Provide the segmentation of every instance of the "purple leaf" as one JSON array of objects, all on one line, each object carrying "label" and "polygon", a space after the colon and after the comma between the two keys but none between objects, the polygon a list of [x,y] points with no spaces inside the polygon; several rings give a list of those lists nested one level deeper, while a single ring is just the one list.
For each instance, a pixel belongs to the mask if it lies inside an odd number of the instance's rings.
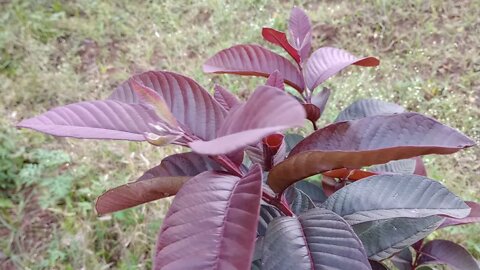
[{"label": "purple leaf", "polygon": [[415,113],[401,113],[403,114],[373,116],[351,121],[334,123],[313,133],[298,144],[291,152],[288,158],[273,168],[269,174],[268,183],[274,191],[279,192],[300,179],[329,170],[340,168],[347,168],[354,169],[377,164],[382,164],[392,160],[404,159],[429,154],[449,154],[457,152],[461,149],[473,146],[475,143],[465,135],[428,117]]},{"label": "purple leaf", "polygon": [[387,115],[406,112],[402,106],[392,103],[374,99],[362,99],[354,102],[342,111],[338,115],[334,122],[340,122],[345,121],[356,120],[361,118],[373,116],[378,115]]},{"label": "purple leaf", "polygon": [[441,224],[439,228],[444,228],[444,227],[460,225],[475,223],[479,223],[480,221],[480,204],[471,201],[467,201],[465,202],[471,209],[470,213],[467,217],[459,219],[451,218],[447,217],[445,221]]},{"label": "purple leaf", "polygon": [[238,45],[222,50],[207,60],[203,66],[204,73],[225,73],[243,75],[250,75],[267,77],[277,69],[283,76],[285,80],[285,83],[291,86],[301,92],[304,90],[304,85],[303,78],[299,71],[289,60],[261,46],[252,44],[247,44],[243,45]]},{"label": "purple leaf", "polygon": [[306,118],[312,122],[313,123],[315,123],[320,117],[321,113],[319,108],[313,104],[309,103],[304,103],[303,106],[305,110],[306,114]]},{"label": "purple leaf", "polygon": [[263,28],[262,31],[262,35],[265,40],[281,47],[298,63],[300,63],[300,56],[295,48],[292,47],[288,41],[285,33],[275,30],[271,28]]},{"label": "purple leaf", "polygon": [[261,195],[262,173],[259,166],[255,166],[247,175],[241,178],[235,176],[211,171],[200,174],[187,182],[176,196],[165,218],[157,243],[154,269],[249,269],[253,254]]},{"label": "purple leaf", "polygon": [[191,178],[187,176],[173,176],[169,177],[160,177],[150,178],[142,181],[138,181],[119,186],[109,190],[101,195],[97,200],[95,208],[98,214],[101,215],[133,207],[145,203],[163,198],[174,195],[176,194],[187,180]]},{"label": "purple leaf", "polygon": [[129,81],[131,87],[139,97],[140,100],[153,107],[156,113],[159,118],[172,127],[178,127],[178,124],[175,118],[166,104],[164,99],[156,92],[152,89],[147,87],[140,82],[137,82],[134,78]]},{"label": "purple leaf", "polygon": [[[396,218],[367,222],[361,223],[353,226],[355,232],[362,242],[369,258],[373,260],[380,261],[384,260],[388,258],[411,245],[417,241],[431,234],[441,223],[443,219],[437,216],[431,216],[423,218]],[[396,264],[399,270],[411,270],[411,267],[402,268]],[[407,262],[406,265],[410,266]]]},{"label": "purple leaf", "polygon": [[120,140],[145,141],[144,133],[153,130],[148,124],[159,121],[158,117],[152,109],[140,104],[133,105],[110,100],[104,101],[81,102],[55,108],[39,116],[21,121],[17,126],[24,128],[28,128],[48,134],[63,137],[69,137],[85,139],[111,139]]},{"label": "purple leaf", "polygon": [[140,204],[170,196],[175,195],[185,182],[190,178],[208,170],[221,170],[220,166],[209,158],[192,152],[171,155],[162,160],[161,164],[145,172],[137,181],[120,186],[107,191],[98,198],[96,205],[96,209],[99,214],[104,214],[136,206]]},{"label": "purple leaf", "polygon": [[276,88],[268,86],[259,86],[246,103],[231,110],[218,131],[218,138],[208,141],[195,141],[189,144],[192,150],[198,153],[208,155],[217,155],[229,153],[233,151],[241,149],[249,145],[256,143],[264,137],[273,133],[293,127],[302,125],[305,117],[305,112],[301,104],[288,94]]},{"label": "purple leaf", "polygon": [[334,213],[328,210],[319,208],[313,208],[301,214],[297,217],[277,217],[268,225],[263,244],[262,270],[316,269],[347,269],[364,270],[371,269],[368,259],[362,244],[349,225],[340,217]]},{"label": "purple leaf", "polygon": [[274,87],[284,90],[284,80],[282,76],[278,70],[275,70],[268,78],[265,84],[265,85]]},{"label": "purple leaf", "polygon": [[[143,83],[143,85],[152,89],[162,97],[177,121],[181,123],[188,133],[193,134],[204,140],[213,139],[216,135],[216,131],[219,125],[223,120],[227,112],[209,93],[193,80],[184,76],[172,72],[156,71],[149,71],[132,77],[133,80]],[[128,80],[119,86],[112,94],[109,99],[117,100],[126,103],[140,103],[139,97],[131,87]]]},{"label": "purple leaf", "polygon": [[319,93],[313,96],[311,102],[313,104],[317,107],[318,107],[320,111],[320,115],[322,115],[324,110],[325,110],[326,104],[327,103],[331,93],[331,90],[328,88],[323,88],[323,90]]},{"label": "purple leaf", "polygon": [[313,90],[320,84],[350,65],[367,66],[375,66],[379,65],[379,60],[373,57],[359,58],[344,50],[330,47],[324,47],[315,51],[310,57],[307,62],[305,70],[305,78],[308,89]]},{"label": "purple leaf", "polygon": [[[411,175],[395,174],[389,175],[385,174],[372,176],[350,184],[337,191],[322,204],[322,208],[330,210],[343,217],[349,224],[353,225],[369,221],[403,217],[419,218],[437,215],[445,215],[460,218],[467,216],[470,211],[469,207],[458,197],[437,181],[418,175]],[[370,195],[375,193],[375,197]]]},{"label": "purple leaf", "polygon": [[311,49],[311,24],[309,19],[306,13],[301,9],[297,7],[294,7],[291,12],[288,26],[292,39],[293,46],[298,50],[302,61],[306,60]]},{"label": "purple leaf", "polygon": [[390,258],[391,262],[400,270],[412,270],[413,260],[413,256],[411,251],[409,247],[407,247],[401,250],[401,251]]},{"label": "purple leaf", "polygon": [[215,85],[214,88],[214,98],[219,104],[223,106],[224,109],[228,111],[234,107],[240,104],[240,102],[235,95],[234,95],[229,91],[219,85]]},{"label": "purple leaf", "polygon": [[422,247],[421,251],[421,255],[418,262],[418,265],[429,264],[446,264],[454,270],[480,270],[480,268],[475,260],[469,252],[461,246],[457,244],[450,241],[444,240],[434,240],[427,243]]},{"label": "purple leaf", "polygon": [[210,170],[221,170],[221,167],[217,163],[206,156],[203,156],[193,152],[186,152],[188,153],[183,153],[171,155],[165,158],[161,162],[161,164],[148,170],[138,179],[138,181],[152,178],[170,176],[194,176],[205,171]]}]

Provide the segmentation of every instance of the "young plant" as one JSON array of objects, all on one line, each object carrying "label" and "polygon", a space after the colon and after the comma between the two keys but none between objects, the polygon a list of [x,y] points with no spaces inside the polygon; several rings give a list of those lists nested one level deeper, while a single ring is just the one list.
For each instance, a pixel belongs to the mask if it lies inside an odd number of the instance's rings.
[{"label": "young plant", "polygon": [[[406,250],[441,225],[464,224],[479,221],[478,204],[461,200],[438,182],[427,178],[420,156],[431,154],[450,154],[474,145],[473,141],[461,133],[421,114],[406,111],[400,106],[376,100],[361,100],[347,107],[333,123],[315,131],[305,138],[297,134],[284,132],[291,128],[303,126],[306,118],[315,123],[324,108],[330,92],[326,90],[315,96],[312,91],[324,80],[351,64],[373,66],[379,63],[375,58],[356,58],[342,50],[331,48],[320,48],[307,60],[310,50],[311,28],[307,15],[294,7],[289,23],[290,43],[285,34],[266,28],[262,33],[266,39],[282,46],[296,60],[296,66],[281,56],[257,45],[239,45],[223,51],[208,60],[204,67],[205,71],[268,76],[266,85],[259,85],[245,103],[223,88],[216,85],[213,97],[195,81],[179,74],[163,71],[151,71],[134,76],[117,87],[107,100],[77,103],[53,109],[37,117],[21,121],[18,126],[64,137],[145,141],[157,146],[173,144],[189,147],[192,151],[168,156],[135,181],[108,191],[98,198],[96,206],[98,214],[105,214],[170,196],[176,195],[164,220],[157,242],[154,260],[154,269],[373,269],[387,269],[380,261],[391,258],[395,264]],[[411,256],[407,269],[413,269],[426,263],[448,264],[457,269],[468,259],[468,269],[479,269],[467,252],[453,243],[434,240],[418,247],[415,259]],[[284,90],[283,82],[293,87],[302,95],[300,102]],[[321,174],[323,187],[306,179]],[[459,256],[445,253],[453,244]],[[311,107],[318,112],[313,117]]]}]

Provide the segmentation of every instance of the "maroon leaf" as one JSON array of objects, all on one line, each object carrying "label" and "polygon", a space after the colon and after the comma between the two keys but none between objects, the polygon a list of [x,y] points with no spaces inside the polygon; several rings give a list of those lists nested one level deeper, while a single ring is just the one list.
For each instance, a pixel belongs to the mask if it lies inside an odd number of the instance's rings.
[{"label": "maroon leaf", "polygon": [[326,104],[328,101],[331,91],[329,88],[323,88],[323,90],[319,93],[318,94],[313,96],[311,102],[313,104],[317,107],[318,107],[320,112],[320,116],[322,115],[324,110],[325,110]]},{"label": "maroon leaf", "polygon": [[353,169],[376,164],[382,164],[392,160],[404,159],[429,154],[450,154],[471,146],[475,144],[471,139],[456,130],[442,124],[431,118],[415,113],[403,113],[392,115],[385,115],[362,118],[357,120],[335,123],[316,131],[298,144],[291,152],[289,158],[277,165],[270,171],[268,182],[272,189],[277,192],[281,191],[296,181],[324,171],[340,168],[348,168]]},{"label": "maroon leaf", "polygon": [[474,258],[468,252],[468,251],[461,246],[450,241],[444,240],[434,240],[427,243],[423,246],[421,251],[421,255],[418,261],[418,265],[420,266],[424,264],[446,264],[454,270],[480,270],[480,268]]},{"label": "maroon leaf", "polygon": [[246,103],[237,107],[231,111],[218,131],[218,138],[208,141],[195,141],[189,144],[192,150],[198,153],[208,155],[217,155],[229,153],[233,151],[241,149],[257,142],[266,136],[282,130],[296,126],[300,126],[304,123],[305,112],[301,105],[295,99],[285,92],[273,87],[267,86],[259,86]]},{"label": "maroon leaf", "polygon": [[298,7],[294,7],[291,12],[288,26],[292,39],[293,46],[299,51],[302,61],[306,60],[311,49],[311,24],[309,19],[306,13]]},{"label": "maroon leaf", "polygon": [[205,171],[210,170],[221,170],[221,167],[217,163],[206,156],[203,156],[193,152],[188,152],[186,153],[175,154],[167,157],[161,161],[161,164],[146,171],[138,180],[138,181],[152,178],[170,176],[194,176]]},{"label": "maroon leaf", "polygon": [[288,41],[285,33],[275,30],[271,28],[263,28],[262,31],[262,35],[265,40],[281,47],[298,63],[300,63],[300,56],[295,48],[292,47]]},{"label": "maroon leaf", "polygon": [[275,133],[267,136],[262,139],[263,153],[263,169],[269,171],[274,164],[276,164],[275,159],[277,155],[285,155],[286,147],[284,143],[284,135],[279,133]]},{"label": "maroon leaf", "polygon": [[97,213],[101,215],[129,208],[145,203],[163,198],[174,195],[176,194],[187,180],[191,178],[187,176],[171,176],[169,177],[160,177],[150,178],[142,181],[138,181],[119,186],[115,188],[111,189],[104,193],[98,198],[95,206]]},{"label": "maroon leaf", "polygon": [[252,44],[246,44],[244,45],[237,45],[219,52],[206,61],[203,67],[204,72],[209,73],[225,73],[243,75],[250,75],[267,77],[277,69],[283,76],[286,83],[301,92],[303,91],[304,87],[303,77],[298,70],[289,60],[261,46]]},{"label": "maroon leaf", "polygon": [[240,102],[235,95],[234,95],[229,91],[219,85],[215,85],[214,88],[214,97],[217,102],[221,105],[222,105],[224,109],[228,111],[234,107],[240,104]]},{"label": "maroon leaf", "polygon": [[203,173],[193,178],[186,183],[174,199],[173,203],[166,216],[158,239],[156,252],[154,269],[249,269],[254,249],[261,195],[262,173],[259,166],[255,166],[253,170],[243,178],[211,171]]},{"label": "maroon leaf", "polygon": [[111,101],[103,101],[81,102],[55,108],[39,116],[21,121],[17,126],[31,129],[56,136],[86,139],[111,139],[120,140],[145,141],[144,133],[152,130],[148,123],[154,123],[159,120],[154,111],[143,105],[133,105],[109,100]]},{"label": "maroon leaf", "polygon": [[444,228],[444,227],[460,225],[475,223],[479,223],[480,221],[480,204],[471,201],[467,201],[465,202],[471,209],[470,213],[467,217],[459,219],[458,219],[447,217],[445,221],[441,224],[439,228]]},{"label": "maroon leaf", "polygon": [[185,182],[190,178],[208,170],[221,170],[220,166],[209,158],[192,152],[187,153],[175,154],[162,160],[161,164],[145,172],[137,181],[120,186],[107,191],[98,198],[96,205],[96,209],[99,214],[104,214],[136,206],[151,201],[174,195],[175,195]]},{"label": "maroon leaf", "polygon": [[157,92],[150,88],[145,86],[140,82],[138,82],[134,79],[129,80],[130,86],[135,92],[139,97],[140,100],[153,107],[158,117],[171,127],[178,127],[178,124],[175,118],[166,104],[164,99]]},{"label": "maroon leaf", "polygon": [[307,62],[305,70],[305,78],[308,89],[314,90],[321,83],[350,65],[367,66],[376,66],[379,64],[379,60],[374,57],[358,58],[344,50],[330,47],[324,47],[315,51],[310,57]]},{"label": "maroon leaf", "polygon": [[[161,96],[178,122],[179,122],[189,131],[200,138],[207,140],[215,138],[217,127],[223,120],[226,114],[225,109],[216,101],[212,97],[209,93],[193,80],[184,76],[172,72],[156,71],[150,71],[131,77],[133,79],[154,90]],[[116,89],[109,98],[126,103],[140,103],[139,97],[131,87],[127,80]]]},{"label": "maroon leaf", "polygon": [[305,110],[306,114],[306,118],[310,121],[316,126],[315,123],[320,117],[321,113],[319,108],[317,106],[310,103],[304,103],[303,106]]},{"label": "maroon leaf", "polygon": [[284,80],[282,76],[278,70],[275,70],[268,78],[265,84],[265,85],[274,87],[284,90]]}]

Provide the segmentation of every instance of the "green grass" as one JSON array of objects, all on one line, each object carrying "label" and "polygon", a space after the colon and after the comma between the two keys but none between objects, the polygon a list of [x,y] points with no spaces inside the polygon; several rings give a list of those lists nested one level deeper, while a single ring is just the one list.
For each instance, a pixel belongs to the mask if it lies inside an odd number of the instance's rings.
[{"label": "green grass", "polygon": [[[134,179],[146,169],[157,164],[167,154],[183,150],[177,147],[155,148],[147,144],[104,141],[82,141],[70,139],[57,139],[26,130],[17,131],[13,127],[20,119],[33,116],[52,107],[82,100],[105,98],[114,87],[134,73],[151,69],[176,71],[190,76],[210,90],[215,81],[245,96],[262,79],[204,75],[201,70],[202,61],[217,51],[235,44],[252,42],[264,44],[259,33],[263,25],[284,29],[290,8],[295,4],[307,8],[315,26],[314,47],[329,45],[344,48],[358,55],[376,55],[382,60],[381,66],[374,69],[351,68],[326,83],[333,89],[333,96],[321,121],[328,124],[343,107],[360,97],[373,97],[395,102],[435,118],[464,132],[479,142],[480,48],[480,1],[392,1],[309,1],[305,3],[284,1],[248,0],[228,1],[150,1],[156,3],[138,3],[134,1],[46,1],[0,1],[0,91],[2,99],[0,133],[0,269],[148,269],[151,265],[151,250],[169,202],[165,200],[103,217],[97,217],[93,209],[94,199],[107,189]],[[426,161],[431,177],[438,179],[463,198],[479,201],[479,148],[446,157],[429,156]],[[471,225],[440,231],[434,235],[458,241],[480,258],[480,226]]]}]

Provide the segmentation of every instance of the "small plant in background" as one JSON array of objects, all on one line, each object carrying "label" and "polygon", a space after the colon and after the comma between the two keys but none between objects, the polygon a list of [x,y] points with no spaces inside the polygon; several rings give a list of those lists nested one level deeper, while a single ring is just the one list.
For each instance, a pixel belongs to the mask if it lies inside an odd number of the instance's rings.
[{"label": "small plant in background", "polygon": [[[204,63],[204,72],[262,76],[269,78],[264,85],[258,86],[246,102],[239,101],[230,91],[217,85],[213,96],[192,79],[172,72],[152,71],[136,75],[118,86],[108,99],[76,103],[53,109],[37,117],[23,120],[18,126],[58,136],[88,139],[104,139],[146,141],[157,146],[173,144],[189,147],[192,151],[167,157],[157,166],[144,173],[137,181],[109,190],[97,199],[96,208],[99,214],[106,214],[170,196],[176,195],[164,221],[158,238],[154,261],[156,269],[389,269],[381,262],[389,260],[400,269],[416,269],[428,264],[447,264],[455,269],[480,269],[465,249],[449,241],[435,240],[424,243],[422,239],[438,228],[480,221],[479,204],[472,202],[465,202],[450,192],[438,182],[427,178],[421,156],[431,154],[450,154],[474,145],[473,141],[461,133],[421,114],[406,111],[401,106],[377,100],[360,100],[347,107],[332,124],[319,128],[315,125],[324,109],[331,91],[325,88],[318,94],[314,90],[327,79],[350,65],[375,66],[380,62],[374,57],[358,58],[343,50],[332,48],[320,48],[311,54],[311,26],[307,15],[301,9],[293,8],[289,22],[289,36],[267,27],[261,32],[266,40],[284,48],[294,62],[258,45],[237,45],[218,53]],[[313,124],[314,132],[306,137],[284,131],[304,125],[306,118]],[[308,179],[314,175],[322,175],[321,186]]]}]

